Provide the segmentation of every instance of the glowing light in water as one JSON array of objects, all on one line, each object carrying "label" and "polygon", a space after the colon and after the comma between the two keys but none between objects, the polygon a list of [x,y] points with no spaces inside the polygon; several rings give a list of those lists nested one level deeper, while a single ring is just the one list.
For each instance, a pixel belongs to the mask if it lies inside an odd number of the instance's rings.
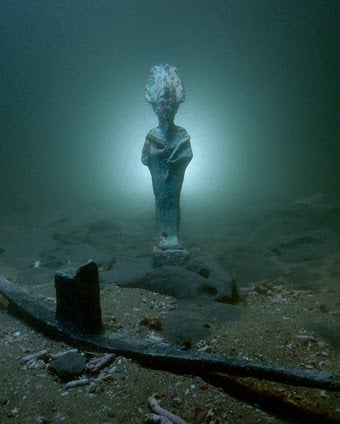
[{"label": "glowing light in water", "polygon": [[[146,103],[142,102],[132,105],[128,105],[129,114],[125,116],[116,116],[114,123],[106,132],[106,140],[104,144],[103,161],[101,165],[104,183],[102,189],[106,192],[118,193],[120,201],[135,201],[143,205],[153,204],[153,196],[151,178],[148,168],[141,163],[141,152],[146,135],[149,130],[157,125],[153,112],[149,110]],[[231,170],[230,137],[225,131],[226,122],[219,122],[216,117],[193,105],[188,103],[181,110],[176,117],[175,123],[186,128],[191,137],[191,142],[194,156],[186,171],[182,192],[182,198],[187,203],[193,200],[205,201],[220,190],[222,185],[224,190],[232,185],[229,170]],[[124,113],[122,108],[120,114]]]}]

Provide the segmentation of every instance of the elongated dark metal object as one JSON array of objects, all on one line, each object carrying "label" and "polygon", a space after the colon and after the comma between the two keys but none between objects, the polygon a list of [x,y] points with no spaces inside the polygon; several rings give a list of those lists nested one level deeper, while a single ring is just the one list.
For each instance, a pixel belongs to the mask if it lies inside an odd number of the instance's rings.
[{"label": "elongated dark metal object", "polygon": [[252,361],[187,350],[182,350],[174,346],[147,341],[137,337],[109,331],[96,335],[81,333],[71,326],[58,323],[55,318],[55,305],[28,296],[24,289],[11,283],[0,275],[0,294],[9,302],[8,311],[23,319],[48,336],[60,339],[80,348],[97,351],[112,352],[132,359],[144,366],[154,369],[166,370],[180,374],[190,374],[203,377],[210,373],[218,372],[243,377],[251,377],[298,386],[303,386],[334,391],[340,391],[340,378],[327,372],[317,373],[295,369],[291,369],[275,365],[266,365]]}]

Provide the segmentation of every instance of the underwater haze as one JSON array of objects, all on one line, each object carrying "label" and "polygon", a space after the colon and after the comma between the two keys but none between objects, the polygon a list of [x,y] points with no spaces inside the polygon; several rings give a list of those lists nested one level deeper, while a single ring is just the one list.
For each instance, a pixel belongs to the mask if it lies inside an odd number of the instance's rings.
[{"label": "underwater haze", "polygon": [[340,1],[334,0],[211,0],[97,0],[59,0],[2,0],[0,6],[1,50],[1,97],[0,191],[2,212],[23,214],[63,207],[82,210],[83,206],[104,207],[130,214],[152,211],[154,202],[149,171],[140,161],[141,151],[147,132],[157,125],[157,119],[143,95],[150,68],[155,64],[168,63],[178,68],[186,89],[186,100],[176,115],[176,123],[184,127],[191,136],[194,157],[187,170],[182,193],[182,206],[186,214],[190,209],[221,213],[236,205],[251,205],[298,199],[321,193],[334,201],[339,198],[340,163],[339,112],[339,24]]},{"label": "underwater haze", "polygon": [[[0,0],[0,423],[145,423],[156,422],[252,424],[256,423],[340,423],[340,121],[339,117],[340,79],[340,0]],[[184,171],[180,225],[178,201]]]}]

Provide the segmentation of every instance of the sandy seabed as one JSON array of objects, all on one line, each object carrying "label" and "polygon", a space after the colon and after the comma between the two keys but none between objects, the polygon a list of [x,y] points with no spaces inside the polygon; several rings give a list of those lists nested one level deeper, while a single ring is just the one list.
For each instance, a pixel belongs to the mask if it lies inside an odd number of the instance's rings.
[{"label": "sandy seabed", "polygon": [[[180,308],[178,299],[138,288],[123,288],[115,284],[103,284],[101,290],[102,313],[105,329],[138,336],[159,343],[176,343],[184,348],[316,372],[325,371],[340,376],[340,210],[329,206],[296,205],[272,210],[250,212],[245,216],[231,216],[229,221],[216,220],[211,228],[197,222],[183,223],[183,243],[192,251],[214,256],[237,281],[241,299],[240,304],[233,307],[237,313],[211,320],[206,316],[192,316],[186,326],[169,328],[169,324]],[[0,298],[0,353],[1,375],[0,398],[0,423],[146,423],[150,408],[147,401],[152,394],[157,393],[162,407],[179,416],[188,423],[239,423],[340,422],[340,394],[325,390],[290,386],[248,378],[226,380],[224,385],[195,376],[148,369],[124,357],[117,357],[96,375],[83,375],[78,379],[87,378],[86,384],[69,388],[47,369],[53,355],[74,349],[62,341],[52,340],[8,313],[7,302]],[[0,243],[0,271],[10,282],[24,286],[30,296],[55,303],[54,272],[61,269],[73,269],[93,257],[115,266],[116,261],[150,255],[152,247],[152,216],[142,216],[135,219],[116,219],[95,215],[81,219],[74,219],[63,213],[40,221],[4,217]],[[104,354],[80,351],[90,361]],[[42,355],[30,360],[22,359],[26,356],[43,351]]]}]

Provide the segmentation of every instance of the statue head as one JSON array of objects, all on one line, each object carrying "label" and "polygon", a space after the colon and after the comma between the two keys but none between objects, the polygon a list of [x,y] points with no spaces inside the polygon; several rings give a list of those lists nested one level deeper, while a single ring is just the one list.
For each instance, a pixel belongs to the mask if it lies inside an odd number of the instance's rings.
[{"label": "statue head", "polygon": [[146,99],[152,106],[160,121],[169,122],[173,121],[175,115],[179,107],[180,103],[184,102],[185,98],[185,92],[182,80],[181,79],[176,68],[167,64],[163,65],[157,65],[152,68],[151,67],[149,80],[146,86]]}]

